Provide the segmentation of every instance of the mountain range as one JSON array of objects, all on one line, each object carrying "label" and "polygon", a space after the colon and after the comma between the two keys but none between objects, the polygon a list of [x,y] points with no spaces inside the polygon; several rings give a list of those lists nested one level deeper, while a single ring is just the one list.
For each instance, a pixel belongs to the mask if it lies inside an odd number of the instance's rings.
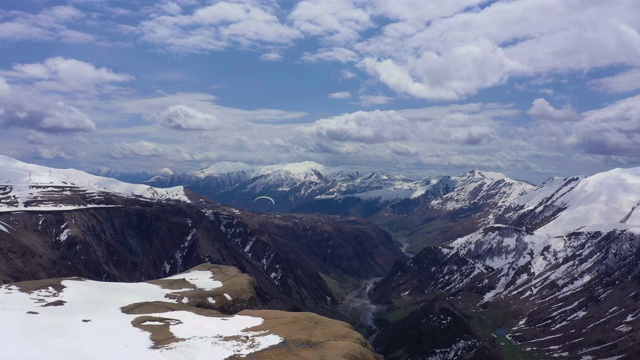
[{"label": "mountain range", "polygon": [[[490,172],[473,171],[457,176],[418,180],[392,174],[331,171],[316,163],[302,163],[256,170],[240,165],[207,168],[188,174],[155,177],[148,182],[157,185],[186,185],[223,202],[250,208],[254,197],[263,194],[271,195],[279,205],[261,210],[327,213],[363,217],[379,225],[405,244],[405,249],[416,256],[399,261],[375,288],[370,297],[383,308],[378,319],[379,333],[373,345],[389,358],[404,358],[471,355],[488,358],[530,357],[535,358],[598,358],[602,356],[639,356],[633,350],[638,343],[633,331],[640,308],[636,307],[639,267],[638,240],[640,213],[635,210],[640,201],[640,169],[617,169],[587,177],[551,178],[538,186]],[[443,341],[431,336],[445,329],[435,319],[446,319],[455,327]]]},{"label": "mountain range", "polygon": [[[616,169],[587,177],[552,178],[537,186],[492,172],[471,171],[461,175],[418,180],[393,174],[334,171],[312,162],[256,168],[237,163],[223,163],[191,173],[158,175],[137,186],[66,170],[46,169],[0,157],[0,238],[1,274],[5,282],[67,276],[77,276],[114,281],[144,281],[170,276],[203,262],[233,265],[257,281],[256,302],[248,307],[313,312],[350,322],[369,335],[375,350],[389,359],[614,359],[639,357],[640,272],[640,168]],[[345,311],[345,304],[351,305],[356,293],[363,298],[362,311]],[[248,306],[242,304],[223,309],[230,314]]]},{"label": "mountain range", "polygon": [[[379,172],[350,172],[343,170],[333,170],[312,161],[257,168],[240,163],[223,163],[188,173],[156,176],[144,182],[155,187],[185,186],[194,191],[233,207],[268,212],[318,213],[366,218],[385,229],[406,245],[405,250],[412,254],[424,247],[443,243],[467,234],[476,229],[483,223],[489,222],[514,198],[535,187],[527,182],[514,180],[498,173],[473,171],[457,176],[446,176],[416,180],[409,177]],[[275,202],[256,201],[257,196],[270,196]]]},{"label": "mountain range", "polygon": [[[477,231],[440,246],[426,248],[410,259],[399,261],[374,290],[372,296],[386,310],[380,320],[388,329],[376,339],[377,348],[391,359],[442,353],[482,353],[501,358],[611,359],[640,357],[638,333],[640,309],[638,287],[640,279],[640,213],[635,211],[640,199],[640,168],[630,169],[617,169],[584,178],[552,179],[514,199],[490,222]],[[452,335],[447,338],[424,341],[435,328]]]}]

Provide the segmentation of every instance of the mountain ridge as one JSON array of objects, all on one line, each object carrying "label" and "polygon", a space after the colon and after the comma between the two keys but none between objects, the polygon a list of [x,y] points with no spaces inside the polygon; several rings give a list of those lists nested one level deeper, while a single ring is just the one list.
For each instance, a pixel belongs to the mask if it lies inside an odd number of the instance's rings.
[{"label": "mountain ridge", "polygon": [[[479,229],[445,244],[424,249],[410,259],[400,260],[374,290],[372,297],[388,311],[379,321],[382,329],[376,346],[411,355],[416,348],[400,341],[385,329],[401,327],[403,323],[417,321],[409,315],[386,324],[397,312],[411,309],[428,324],[431,320],[421,304],[434,301],[438,304],[447,304],[462,313],[469,330],[467,334],[460,334],[456,341],[472,341],[476,344],[467,348],[464,353],[468,355],[484,346],[495,349],[502,359],[513,357],[517,347],[519,356],[566,358],[626,356],[637,357],[640,338],[636,335],[640,327],[637,289],[640,283],[640,216],[634,211],[640,199],[640,168],[611,170],[588,177],[554,178],[516,198],[500,210],[498,215]],[[422,354],[437,350],[421,348]],[[454,349],[454,342],[445,345]]]}]

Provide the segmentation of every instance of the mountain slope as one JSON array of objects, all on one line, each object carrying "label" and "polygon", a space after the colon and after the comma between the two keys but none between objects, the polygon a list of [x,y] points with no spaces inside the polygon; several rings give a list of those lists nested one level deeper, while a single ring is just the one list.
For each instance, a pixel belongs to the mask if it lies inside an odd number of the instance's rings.
[{"label": "mountain slope", "polygon": [[[618,169],[585,178],[553,179],[509,202],[490,224],[475,232],[442,246],[425,249],[411,259],[398,263],[379,285],[373,296],[379,302],[385,304],[391,314],[409,310],[419,311],[425,301],[446,302],[466,316],[471,338],[479,344],[492,348],[505,359],[520,351],[520,356],[566,358],[626,356],[636,359],[640,342],[638,315],[640,311],[638,288],[640,276],[640,218],[635,210],[640,199],[640,168],[623,170]],[[411,348],[397,343],[384,333],[377,340],[379,344],[410,352]],[[395,322],[415,321],[415,317],[408,316]]]},{"label": "mountain slope", "polygon": [[[407,245],[408,252],[416,252],[425,246],[437,245],[471,233],[498,214],[509,201],[524,192],[533,188],[530,184],[510,179],[498,173],[474,171],[459,176],[417,180],[402,176],[376,172],[367,173],[336,171],[312,162],[253,168],[240,164],[219,164],[191,173],[155,177],[146,183],[156,186],[184,185],[219,202],[241,208],[258,210],[264,212],[299,212],[364,217],[382,226]],[[256,201],[257,196],[266,195],[273,199],[275,203]]]},{"label": "mountain slope", "polygon": [[184,272],[162,279],[141,283],[108,283],[75,278],[50,279],[4,285],[0,286],[0,316],[13,325],[0,329],[4,356],[15,358],[72,358],[95,359],[111,358],[130,359],[176,359],[193,358],[226,359],[232,356],[251,357],[257,359],[268,358],[275,352],[287,358],[304,358],[326,356],[337,358],[355,357],[375,360],[376,356],[363,338],[346,324],[308,313],[291,313],[269,310],[244,311],[231,316],[222,314],[216,310],[231,308],[243,309],[256,301],[256,282],[233,267],[203,264]]},{"label": "mountain slope", "polygon": [[183,186],[163,189],[155,188],[145,185],[125,183],[111,178],[92,175],[73,169],[53,169],[36,165],[24,163],[6,156],[0,155],[0,211],[61,210],[69,210],[85,207],[98,207],[111,206],[117,204],[113,197],[133,197],[150,200],[158,200],[189,201],[187,194]]},{"label": "mountain slope", "polygon": [[[12,188],[10,194],[0,200],[0,257],[0,278],[5,282],[71,276],[81,276],[91,279],[117,281],[143,281],[174,274],[203,262],[216,262],[235,266],[254,277],[260,286],[259,299],[261,305],[275,309],[312,311],[337,317],[340,299],[361,280],[384,275],[401,253],[388,234],[366,221],[314,215],[269,215],[241,211],[223,206],[186,191],[194,201],[182,200],[185,193],[183,187],[157,190],[146,185],[129,185],[110,179],[103,180],[79,172],[78,178],[95,180],[91,187],[77,185],[80,193],[54,189],[55,199],[48,198],[41,192],[30,189],[21,192]],[[0,169],[2,174],[12,174],[12,185],[16,185],[16,173],[23,177],[21,181],[28,182],[29,170],[32,178],[43,173],[49,186],[76,185],[75,170],[42,169],[17,162]],[[99,190],[102,200],[94,200],[94,196]],[[105,186],[96,191],[95,182]],[[115,186],[106,189],[110,181]],[[20,199],[17,206],[13,198]]]}]

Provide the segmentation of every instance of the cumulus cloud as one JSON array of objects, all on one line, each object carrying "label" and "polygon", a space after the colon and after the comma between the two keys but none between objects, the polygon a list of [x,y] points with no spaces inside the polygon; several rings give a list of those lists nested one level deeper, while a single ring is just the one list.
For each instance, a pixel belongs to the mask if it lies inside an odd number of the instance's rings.
[{"label": "cumulus cloud", "polygon": [[487,145],[501,139],[501,132],[509,132],[509,122],[499,121],[503,119],[509,119],[519,116],[521,112],[512,108],[510,104],[482,103],[469,103],[443,106],[434,106],[425,108],[401,110],[397,112],[409,120],[413,125],[412,133],[417,141],[434,145],[439,145],[447,147]]},{"label": "cumulus cloud", "polygon": [[308,35],[321,37],[324,42],[340,45],[350,43],[356,40],[360,37],[359,33],[374,25],[369,15],[365,8],[357,6],[353,1],[347,0],[305,0],[298,3],[293,11],[289,14],[288,19],[293,22],[293,25],[302,32]]},{"label": "cumulus cloud", "polygon": [[353,113],[340,115],[335,117],[319,120],[314,123],[312,128],[316,135],[322,138],[337,141],[347,141],[367,143],[376,143],[394,140],[404,140],[409,138],[410,134],[410,125],[407,119],[399,115],[394,111],[381,111],[377,110],[372,112],[357,111]]},{"label": "cumulus cloud", "polygon": [[576,146],[591,154],[614,155],[636,157],[640,154],[640,94],[617,102],[604,108],[583,113],[584,118],[574,126],[572,140]]},{"label": "cumulus cloud", "polygon": [[488,143],[497,138],[496,132],[492,129],[487,127],[479,126],[473,126],[469,127],[459,128],[452,129],[450,135],[450,139],[459,144],[466,145],[478,145]]},{"label": "cumulus cloud", "polygon": [[[577,113],[573,108],[566,106],[560,109],[556,109],[543,99],[536,99],[528,113],[537,120],[533,127],[523,134],[523,138],[540,146],[544,146],[546,153],[572,151],[577,160],[584,163],[591,162],[602,163],[604,157],[616,163],[626,163],[630,160],[636,161],[640,160],[640,105],[640,95],[621,100],[602,108],[581,113]],[[591,159],[587,156],[597,156]]]},{"label": "cumulus cloud", "polygon": [[0,122],[4,127],[11,128],[10,127],[31,129],[51,133],[91,132],[96,130],[96,124],[85,114],[77,108],[67,105],[62,102],[58,103],[46,111],[38,111],[22,109],[16,109],[9,111],[5,111],[4,115],[0,116]]},{"label": "cumulus cloud", "polygon": [[453,47],[441,53],[429,51],[424,51],[417,57],[410,56],[399,63],[391,59],[380,60],[373,58],[367,58],[360,63],[360,67],[372,75],[376,76],[380,81],[398,93],[426,99],[451,100],[460,99],[475,93],[479,89],[504,83],[510,74],[519,70],[522,66],[506,57],[501,49],[486,39],[481,39]]},{"label": "cumulus cloud", "polygon": [[527,113],[535,119],[541,121],[556,121],[560,122],[565,121],[576,121],[580,119],[580,116],[574,108],[569,105],[566,105],[559,109],[552,107],[545,99],[539,98],[534,100],[533,104]]},{"label": "cumulus cloud", "polygon": [[590,83],[593,87],[601,91],[609,93],[621,93],[628,92],[640,89],[640,68],[636,68],[613,76],[592,80]]},{"label": "cumulus cloud", "polygon": [[346,99],[351,98],[351,93],[349,92],[344,91],[342,92],[338,92],[330,93],[328,96],[328,98],[335,99]]},{"label": "cumulus cloud", "polygon": [[275,4],[241,3],[223,1],[197,8],[186,13],[167,13],[164,8],[162,12],[153,14],[150,19],[142,22],[139,27],[143,32],[142,40],[159,45],[169,50],[181,53],[186,52],[215,51],[222,50],[232,45],[237,45],[241,47],[254,47],[266,44],[280,44],[285,45],[302,36],[299,31],[282,23],[276,15],[277,9]]},{"label": "cumulus cloud", "polygon": [[97,67],[90,63],[74,59],[59,57],[54,57],[38,63],[16,64],[12,66],[13,71],[4,71],[0,73],[13,81],[32,82],[38,89],[62,92],[73,92],[91,90],[96,89],[102,85],[129,81],[134,79],[129,74],[117,73],[107,68],[101,67]]},{"label": "cumulus cloud", "polygon": [[623,2],[613,4],[564,2],[560,4],[544,1],[519,0],[504,2],[494,2],[485,7],[468,10],[486,1],[476,0],[454,2],[402,0],[397,2],[373,1],[367,10],[374,19],[388,20],[376,34],[355,43],[351,49],[355,51],[361,68],[394,91],[414,97],[432,100],[457,100],[476,93],[480,90],[502,84],[514,76],[524,76],[573,71],[587,71],[592,69],[623,64],[637,67],[640,63],[639,22],[631,15],[640,11],[639,3]]},{"label": "cumulus cloud", "polygon": [[182,105],[174,105],[169,107],[164,111],[160,113],[150,115],[148,119],[156,121],[166,127],[177,130],[197,131],[200,130],[212,130],[220,127],[220,123],[215,115],[202,112],[192,108]]},{"label": "cumulus cloud", "polygon": [[426,98],[451,99],[456,99],[457,95],[452,91],[448,89],[431,89],[426,85],[413,79],[408,69],[398,65],[391,59],[379,60],[372,58],[366,58],[359,65],[370,74],[374,75],[383,83],[393,90],[399,93],[404,93],[415,97]]},{"label": "cumulus cloud", "polygon": [[85,114],[76,108],[67,105],[61,102],[58,102],[55,107],[50,110],[38,125],[39,130],[54,132],[90,132],[96,130],[96,124]]},{"label": "cumulus cloud", "polygon": [[86,42],[93,38],[91,35],[75,30],[67,28],[77,20],[85,16],[81,10],[71,6],[54,6],[46,8],[37,14],[33,14],[22,11],[8,11],[3,13],[3,17],[0,21],[0,39],[11,41],[24,40],[59,40],[65,42],[73,43]]}]

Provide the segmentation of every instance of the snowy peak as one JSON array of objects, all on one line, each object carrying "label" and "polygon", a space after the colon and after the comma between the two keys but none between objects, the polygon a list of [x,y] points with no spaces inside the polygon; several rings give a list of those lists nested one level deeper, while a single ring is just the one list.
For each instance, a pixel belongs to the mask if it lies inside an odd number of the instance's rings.
[{"label": "snowy peak", "polygon": [[280,176],[285,176],[304,181],[309,180],[320,181],[326,177],[327,173],[325,166],[312,161],[303,161],[303,162],[274,165],[265,166],[259,170],[258,175],[265,175],[280,174]]},{"label": "snowy peak", "polygon": [[381,201],[390,201],[413,197],[423,189],[423,183],[404,176],[391,174],[382,172],[358,173],[353,173],[339,172],[336,176],[335,186],[326,194],[317,198],[327,198],[332,197],[336,198],[355,197],[366,200],[369,199],[377,199]]},{"label": "snowy peak", "polygon": [[159,189],[144,185],[126,183],[110,178],[92,175],[75,169],[57,169],[25,163],[9,157],[0,155],[0,211],[33,210],[65,210],[79,207],[102,206],[108,206],[108,198],[113,195],[157,200],[166,199],[189,201],[185,194],[183,186],[164,189]]},{"label": "snowy peak", "polygon": [[435,206],[442,206],[449,210],[466,207],[475,202],[489,202],[494,203],[500,208],[508,206],[516,199],[528,191],[534,189],[534,186],[528,183],[512,179],[502,174],[493,172],[483,172],[474,170],[459,176],[441,178],[438,185],[444,188],[448,188],[453,189],[441,199],[435,199],[431,204]]},{"label": "snowy peak", "polygon": [[[456,188],[437,202],[442,206],[448,205],[447,200],[463,204],[492,192],[505,206],[494,207],[494,211],[483,215],[483,226],[444,245],[426,248],[394,270],[383,279],[377,289],[392,289],[391,296],[419,306],[429,302],[434,293],[445,298],[455,298],[461,309],[483,309],[487,321],[494,321],[495,313],[509,313],[508,319],[498,326],[505,328],[508,334],[496,334],[496,338],[502,336],[512,344],[535,354],[534,358],[608,359],[621,358],[640,358],[640,346],[635,336],[640,326],[640,308],[637,287],[640,256],[640,168],[611,170],[588,177],[552,178],[537,187],[518,185],[507,191],[509,182],[493,177],[493,182],[476,181],[483,176],[470,172],[457,179]],[[521,196],[500,198],[501,194],[515,194],[529,187]],[[463,181],[472,186],[462,186]]]},{"label": "snowy peak", "polygon": [[521,183],[521,181],[516,180],[512,179],[501,173],[496,172],[482,171],[476,170],[472,170],[468,172],[459,176],[452,177],[454,180],[465,183],[474,182],[488,182],[490,183],[502,181],[512,183]]},{"label": "snowy peak", "polygon": [[241,162],[228,162],[219,162],[210,166],[203,168],[199,170],[188,173],[199,178],[204,178],[208,176],[213,176],[241,172],[253,173],[255,171],[255,167]]},{"label": "snowy peak", "polygon": [[640,230],[640,211],[635,211],[640,201],[640,168],[632,168],[630,169],[616,169],[591,176],[576,182],[575,188],[558,195],[555,199],[555,206],[565,208],[554,221],[539,230],[557,234],[564,234],[577,229],[600,231],[607,231],[628,228]]},{"label": "snowy peak", "polygon": [[174,171],[169,168],[165,167],[155,171],[156,176],[157,175],[161,175],[170,176],[175,174]]}]

